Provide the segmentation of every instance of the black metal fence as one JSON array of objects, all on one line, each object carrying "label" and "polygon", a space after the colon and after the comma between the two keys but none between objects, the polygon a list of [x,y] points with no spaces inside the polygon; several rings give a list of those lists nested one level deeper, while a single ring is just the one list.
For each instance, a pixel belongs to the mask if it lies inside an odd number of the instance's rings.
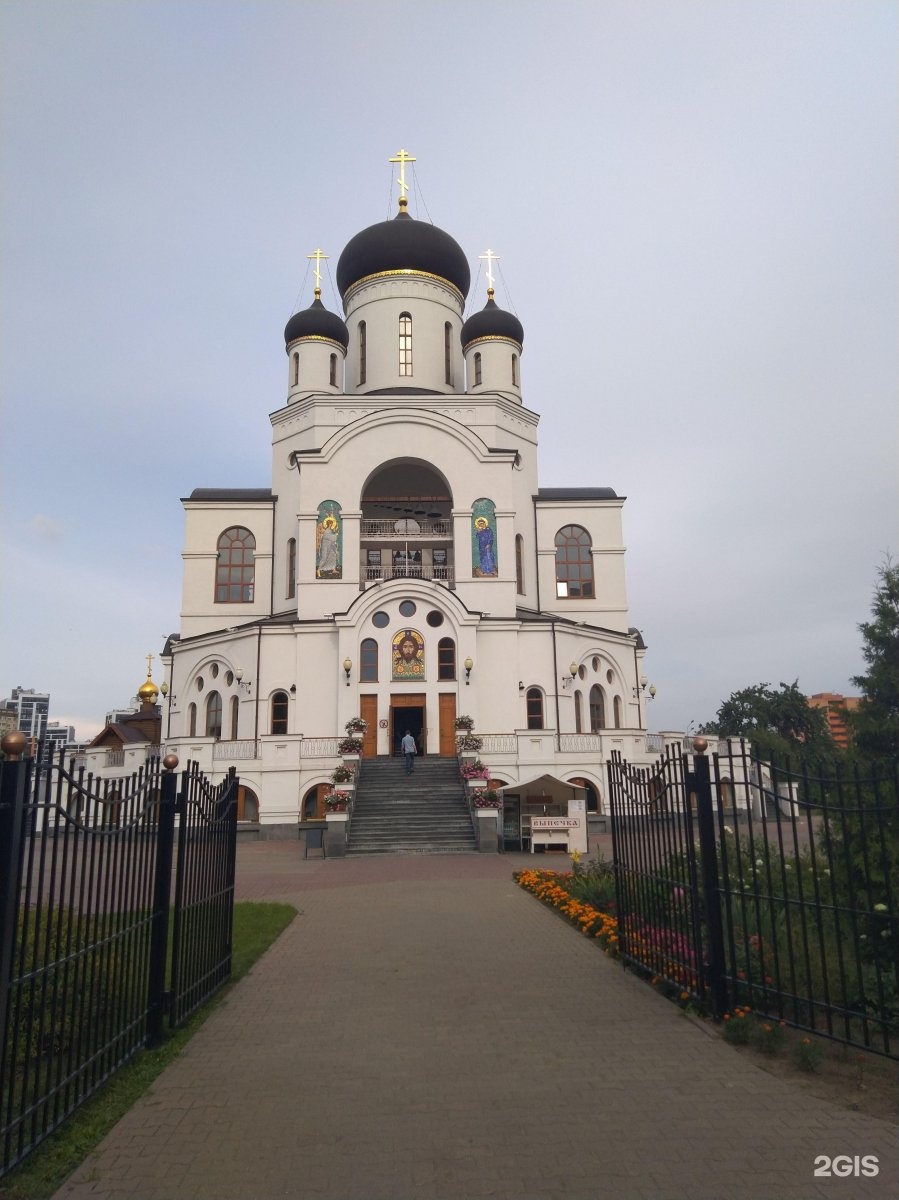
[{"label": "black metal fence", "polygon": [[222,784],[211,788],[192,765],[178,777],[177,758],[152,760],[127,779],[99,779],[67,763],[60,754],[0,763],[0,1176],[18,1163],[141,1048],[162,1038],[166,1020],[174,1028],[230,975],[237,781],[233,770]]},{"label": "black metal fence", "polygon": [[890,774],[849,772],[838,765],[810,771],[760,760],[735,738],[723,753],[682,755],[671,747],[652,769],[632,768],[617,754],[608,768],[621,954],[629,963],[720,1017],[738,1006],[747,1006],[760,1016],[893,1058],[899,1058],[899,789],[895,763]]}]

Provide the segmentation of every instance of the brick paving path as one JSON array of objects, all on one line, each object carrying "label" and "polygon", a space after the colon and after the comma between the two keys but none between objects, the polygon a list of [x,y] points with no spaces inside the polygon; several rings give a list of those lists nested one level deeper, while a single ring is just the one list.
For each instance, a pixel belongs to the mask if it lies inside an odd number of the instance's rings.
[{"label": "brick paving path", "polygon": [[[899,1196],[896,1126],[836,1108],[770,1077],[688,1019],[511,882],[511,869],[534,859],[518,855],[302,861],[296,842],[242,845],[238,853],[240,898],[290,899],[302,913],[204,1025],[191,1043],[57,1194],[57,1200],[315,1200],[796,1200],[817,1197],[851,1200]],[[879,1177],[814,1179],[814,1159],[824,1155],[877,1155]]]}]

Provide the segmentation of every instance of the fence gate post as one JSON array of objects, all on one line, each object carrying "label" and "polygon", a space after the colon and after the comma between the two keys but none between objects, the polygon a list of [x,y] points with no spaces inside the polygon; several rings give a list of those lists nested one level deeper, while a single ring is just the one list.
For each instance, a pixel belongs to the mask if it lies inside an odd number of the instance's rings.
[{"label": "fence gate post", "polygon": [[20,871],[23,842],[23,823],[29,764],[22,760],[26,739],[21,732],[16,731],[3,737],[2,746],[6,759],[0,766],[0,1079],[6,1078],[4,1060],[7,1041],[6,1032],[13,950],[19,903]]},{"label": "fence gate post", "polygon": [[715,833],[715,820],[711,785],[709,759],[705,756],[708,744],[705,738],[695,738],[693,744],[694,752],[694,768],[693,779],[697,801],[697,822],[699,838],[703,897],[708,939],[708,956],[707,965],[713,1019],[720,1020],[728,1009],[728,995],[725,952]]},{"label": "fence gate post", "polygon": [[158,815],[150,957],[148,972],[147,1029],[147,1047],[157,1045],[162,1039],[166,1007],[166,973],[174,830],[177,801],[177,754],[168,754],[163,760],[164,773],[160,776],[161,792]]}]

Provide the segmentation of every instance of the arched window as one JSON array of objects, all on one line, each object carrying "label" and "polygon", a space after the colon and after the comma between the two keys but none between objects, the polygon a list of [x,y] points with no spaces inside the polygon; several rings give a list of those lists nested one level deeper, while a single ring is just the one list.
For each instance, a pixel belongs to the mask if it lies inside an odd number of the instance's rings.
[{"label": "arched window", "polygon": [[580,734],[583,730],[582,707],[582,697],[580,691],[576,691],[574,695],[575,715],[575,731]]},{"label": "arched window", "polygon": [[337,374],[338,360],[336,354],[332,353],[330,356],[330,376],[329,381],[331,386],[337,386]]},{"label": "arched window", "polygon": [[512,382],[513,386],[517,387],[519,382],[518,375],[518,356],[513,353],[511,360],[511,366]]},{"label": "arched window", "polygon": [[456,649],[454,640],[450,638],[442,638],[438,644],[438,680],[454,680],[456,676]]},{"label": "arched window", "polygon": [[206,722],[205,735],[221,740],[222,728],[222,697],[217,691],[213,691],[208,696],[206,704]]},{"label": "arched window", "polygon": [[413,372],[412,365],[412,319],[410,313],[406,312],[399,315],[399,376],[412,376]]},{"label": "arched window", "polygon": [[444,330],[445,336],[444,340],[445,342],[444,348],[445,356],[445,381],[448,386],[452,383],[451,341],[452,331],[451,324],[446,321]]},{"label": "arched window", "polygon": [[230,739],[235,742],[238,738],[239,702],[237,695],[231,697],[230,704]]},{"label": "arched window", "polygon": [[288,731],[288,694],[283,691],[277,691],[271,697],[271,711],[270,732],[274,735],[286,735]]},{"label": "arched window", "polygon": [[286,594],[287,598],[294,598],[296,590],[296,562],[297,546],[296,539],[290,537],[287,544],[287,567]]},{"label": "arched window", "polygon": [[543,694],[539,688],[529,688],[526,694],[527,724],[528,729],[544,729]]},{"label": "arched window", "polygon": [[363,640],[361,644],[360,667],[360,682],[378,682],[378,646],[375,639],[368,638]]},{"label": "arched window", "polygon": [[255,551],[255,537],[249,530],[243,527],[231,527],[222,533],[217,542],[218,556],[216,570],[215,602],[220,603],[231,603],[252,602],[254,597]]},{"label": "arched window", "polygon": [[366,325],[366,321],[360,321],[358,326],[359,346],[359,385],[365,384],[366,380],[367,360],[367,348]]},{"label": "arched window", "polygon": [[192,737],[196,737],[197,719],[197,707],[195,703],[190,703],[188,707],[188,736]]},{"label": "arched window", "polygon": [[476,352],[474,356],[474,385],[477,386],[482,384],[482,358],[480,352]]},{"label": "arched window", "polygon": [[591,732],[596,732],[606,728],[605,697],[602,688],[598,685],[592,685],[589,696],[590,720]]},{"label": "arched window", "polygon": [[515,551],[516,575],[517,593],[522,596],[525,590],[524,585],[523,544],[523,538],[520,534],[515,537]]},{"label": "arched window", "polygon": [[297,386],[299,377],[299,354],[295,352],[292,357],[292,364],[293,368],[292,375],[292,386]]},{"label": "arched window", "polygon": [[615,695],[613,699],[613,715],[614,727],[619,730],[622,726],[622,706],[620,696]]},{"label": "arched window", "polygon": [[576,525],[567,525],[558,531],[555,538],[557,598],[593,598],[594,588],[591,541],[590,536],[585,529]]},{"label": "arched window", "polygon": [[250,789],[241,784],[238,788],[237,809],[237,821],[259,822],[259,811],[258,796]]}]

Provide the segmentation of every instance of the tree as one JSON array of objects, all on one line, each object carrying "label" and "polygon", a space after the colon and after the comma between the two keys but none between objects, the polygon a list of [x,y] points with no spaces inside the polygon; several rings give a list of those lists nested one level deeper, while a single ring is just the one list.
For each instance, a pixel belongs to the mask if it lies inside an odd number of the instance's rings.
[{"label": "tree", "polygon": [[756,684],[735,692],[719,706],[715,720],[700,727],[700,732],[732,737],[741,736],[750,740],[755,750],[763,757],[768,755],[821,758],[833,756],[836,751],[823,710],[812,708],[798,688],[798,679],[791,684],[781,683],[779,692],[766,683]]},{"label": "tree", "polygon": [[855,747],[861,754],[877,758],[899,758],[899,567],[887,559],[878,571],[879,582],[875,589],[870,621],[860,623],[858,627],[863,637],[862,654],[869,668],[864,674],[854,677],[852,681],[862,692],[862,703],[850,715]]}]

